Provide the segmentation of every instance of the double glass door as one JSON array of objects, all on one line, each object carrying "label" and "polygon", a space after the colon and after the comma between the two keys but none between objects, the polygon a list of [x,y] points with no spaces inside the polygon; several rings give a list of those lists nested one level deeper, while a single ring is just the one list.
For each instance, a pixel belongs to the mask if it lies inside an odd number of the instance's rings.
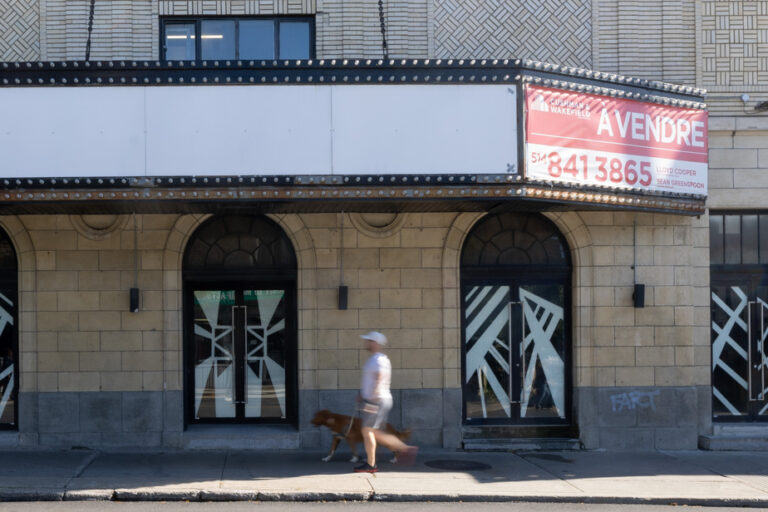
[{"label": "double glass door", "polygon": [[265,421],[272,422],[291,421],[295,355],[294,336],[289,313],[290,290],[284,288],[231,286],[212,289],[196,287],[189,291],[192,313],[190,339],[191,375],[188,376],[192,393],[192,421],[203,422]]},{"label": "double glass door", "polygon": [[495,283],[466,281],[462,286],[463,316],[463,377],[464,415],[466,423],[495,423],[517,425],[564,425],[570,422],[570,351],[566,309],[566,285],[561,282]]},{"label": "double glass door", "polygon": [[768,281],[763,272],[723,272],[712,276],[711,292],[713,417],[718,421],[768,421],[768,349],[766,345],[768,338]]}]

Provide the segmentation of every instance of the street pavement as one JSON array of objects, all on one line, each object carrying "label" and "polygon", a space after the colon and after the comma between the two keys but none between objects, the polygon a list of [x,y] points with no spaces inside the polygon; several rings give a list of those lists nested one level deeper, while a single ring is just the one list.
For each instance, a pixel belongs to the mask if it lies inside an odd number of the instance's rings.
[{"label": "street pavement", "polygon": [[322,463],[320,451],[98,451],[82,450],[48,451],[16,449],[0,451],[0,501],[114,500],[119,501],[406,501],[477,502],[504,501],[768,507],[768,455],[764,452],[618,452],[596,451],[519,452],[467,452],[447,450],[422,450],[414,466],[406,467],[381,462],[379,474],[355,474],[347,453],[337,453],[334,461]]}]

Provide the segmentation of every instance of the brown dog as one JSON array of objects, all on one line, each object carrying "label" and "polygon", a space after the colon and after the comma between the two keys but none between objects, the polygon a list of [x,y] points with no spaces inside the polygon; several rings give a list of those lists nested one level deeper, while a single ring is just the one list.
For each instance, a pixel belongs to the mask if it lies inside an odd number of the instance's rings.
[{"label": "brown dog", "polygon": [[[329,454],[321,460],[326,462],[330,461],[342,439],[345,439],[350,447],[353,456],[351,462],[358,462],[357,448],[357,444],[363,442],[360,418],[334,413],[325,409],[317,411],[311,422],[314,426],[325,426],[335,433]],[[383,430],[388,433],[394,435],[402,441],[407,440],[411,434],[410,428],[401,432],[396,430],[391,424],[387,423]]]}]

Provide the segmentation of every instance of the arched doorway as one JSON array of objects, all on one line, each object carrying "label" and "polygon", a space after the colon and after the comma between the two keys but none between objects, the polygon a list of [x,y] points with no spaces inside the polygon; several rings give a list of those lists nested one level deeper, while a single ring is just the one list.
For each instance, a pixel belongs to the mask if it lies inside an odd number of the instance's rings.
[{"label": "arched doorway", "polygon": [[296,257],[289,239],[279,226],[265,217],[242,215],[214,216],[202,224],[188,242],[183,261],[185,331],[185,416],[188,423],[296,423],[297,409]]},{"label": "arched doorway", "polygon": [[18,429],[18,415],[19,363],[17,315],[18,307],[18,266],[16,253],[13,244],[5,231],[0,228],[0,429]]},{"label": "arched doorway", "polygon": [[463,415],[465,424],[519,426],[524,435],[562,434],[562,428],[571,426],[571,337],[570,328],[571,290],[571,263],[567,242],[552,222],[538,214],[510,212],[484,217],[472,228],[465,241],[461,255],[462,363]]}]

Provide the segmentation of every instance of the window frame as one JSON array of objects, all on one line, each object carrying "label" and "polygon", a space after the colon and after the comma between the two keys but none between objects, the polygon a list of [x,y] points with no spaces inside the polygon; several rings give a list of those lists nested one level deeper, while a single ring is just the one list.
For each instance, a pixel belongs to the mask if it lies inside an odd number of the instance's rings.
[{"label": "window frame", "polygon": [[[159,44],[160,61],[168,61],[166,54],[166,29],[167,25],[194,23],[195,43],[195,59],[189,62],[195,62],[223,60],[244,60],[251,61],[284,60],[297,60],[280,57],[280,27],[283,22],[291,22],[306,21],[309,27],[309,59],[315,59],[316,43],[315,16],[311,15],[250,16],[187,16],[160,16]],[[248,20],[261,20],[272,21],[274,25],[274,45],[276,56],[272,59],[244,59],[239,57],[240,49],[240,22]],[[226,21],[231,20],[235,22],[235,56],[230,59],[203,59],[201,54],[202,46],[201,34],[202,22],[207,20]]]},{"label": "window frame", "polygon": [[[723,270],[729,267],[734,268],[763,268],[768,270],[768,258],[762,258],[762,246],[761,242],[768,245],[768,240],[764,240],[761,234],[762,217],[768,216],[768,210],[760,209],[737,210],[727,209],[722,210],[712,210],[709,212],[708,233],[708,243],[710,262],[710,267],[715,267],[719,270]],[[739,262],[726,262],[725,256],[726,248],[726,231],[725,227],[726,217],[738,217],[739,221]],[[757,236],[755,242],[755,248],[757,252],[757,261],[750,263],[744,263],[744,216],[757,216]],[[716,216],[723,218],[723,230],[720,247],[723,252],[723,260],[715,263],[712,257],[713,236],[711,228],[711,217]]]}]

